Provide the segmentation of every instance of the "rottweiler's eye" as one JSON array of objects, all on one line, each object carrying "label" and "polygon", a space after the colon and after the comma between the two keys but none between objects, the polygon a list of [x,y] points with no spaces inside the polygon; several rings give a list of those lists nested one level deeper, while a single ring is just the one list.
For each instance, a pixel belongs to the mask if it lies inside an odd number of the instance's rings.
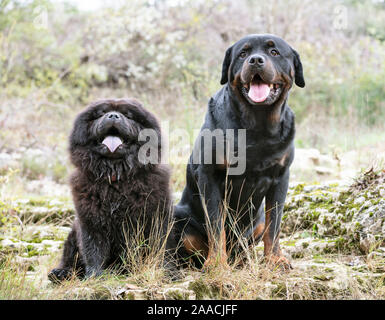
[{"label": "rottweiler's eye", "polygon": [[278,56],[279,54],[278,50],[274,49],[273,48],[270,52],[272,56]]},{"label": "rottweiler's eye", "polygon": [[243,50],[244,51],[241,51],[239,55],[241,58],[245,58],[247,56],[247,52]]}]

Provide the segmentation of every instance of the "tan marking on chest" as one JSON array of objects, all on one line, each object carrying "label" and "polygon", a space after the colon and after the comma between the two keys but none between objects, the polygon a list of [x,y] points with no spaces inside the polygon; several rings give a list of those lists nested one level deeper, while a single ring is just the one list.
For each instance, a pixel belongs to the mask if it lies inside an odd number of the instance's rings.
[{"label": "tan marking on chest", "polygon": [[280,159],[278,163],[280,164],[278,165],[284,166],[286,165],[288,157],[289,157],[289,152],[286,152],[282,158]]}]

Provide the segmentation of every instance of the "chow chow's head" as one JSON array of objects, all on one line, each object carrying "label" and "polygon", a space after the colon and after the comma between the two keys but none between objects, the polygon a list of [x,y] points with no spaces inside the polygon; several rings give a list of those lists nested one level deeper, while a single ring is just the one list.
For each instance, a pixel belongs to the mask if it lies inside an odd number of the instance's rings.
[{"label": "chow chow's head", "polygon": [[106,177],[114,180],[119,180],[145,166],[147,166],[138,159],[139,148],[147,141],[139,141],[138,136],[143,129],[152,129],[157,138],[155,142],[158,153],[160,156],[160,128],[156,119],[151,113],[144,109],[140,103],[133,99],[109,99],[107,100],[100,100],[93,103],[80,113],[76,119],[74,125],[70,138],[70,148],[71,160],[76,167],[81,170],[93,173],[96,178]]}]

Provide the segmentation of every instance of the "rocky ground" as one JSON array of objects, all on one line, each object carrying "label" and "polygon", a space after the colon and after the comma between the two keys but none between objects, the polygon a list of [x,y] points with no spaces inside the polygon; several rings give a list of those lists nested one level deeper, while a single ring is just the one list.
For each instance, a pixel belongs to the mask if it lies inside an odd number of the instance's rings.
[{"label": "rocky ground", "polygon": [[152,266],[146,266],[128,275],[124,275],[108,272],[101,278],[82,281],[74,279],[62,285],[53,285],[47,279],[47,274],[57,263],[74,214],[73,207],[70,197],[32,197],[0,202],[0,299],[213,299],[385,299],[385,171],[371,169],[364,173],[351,184],[329,182],[313,185],[295,183],[291,185],[284,213],[281,240],[282,250],[291,259],[294,269],[289,272],[271,270],[264,265],[262,253],[263,248],[260,244],[247,252],[247,262],[241,267],[234,266],[229,270],[215,270],[205,273],[195,270],[186,271],[185,278],[177,283],[168,283],[163,280],[159,271]]}]

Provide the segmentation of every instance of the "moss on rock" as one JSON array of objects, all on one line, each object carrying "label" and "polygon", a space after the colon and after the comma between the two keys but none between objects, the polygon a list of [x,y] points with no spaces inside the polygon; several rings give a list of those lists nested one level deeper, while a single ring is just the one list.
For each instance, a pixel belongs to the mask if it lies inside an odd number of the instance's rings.
[{"label": "moss on rock", "polygon": [[374,249],[385,244],[384,238],[385,232],[385,200],[381,195],[384,187],[383,183],[385,175],[384,171],[376,172],[370,170],[365,173],[351,186],[340,186],[335,183],[307,186],[303,184],[297,185],[289,190],[287,201],[284,210],[282,229],[283,235],[289,235],[302,230],[310,230],[313,236],[320,238],[337,238],[336,249],[341,250],[358,250],[364,253],[368,253]]}]

